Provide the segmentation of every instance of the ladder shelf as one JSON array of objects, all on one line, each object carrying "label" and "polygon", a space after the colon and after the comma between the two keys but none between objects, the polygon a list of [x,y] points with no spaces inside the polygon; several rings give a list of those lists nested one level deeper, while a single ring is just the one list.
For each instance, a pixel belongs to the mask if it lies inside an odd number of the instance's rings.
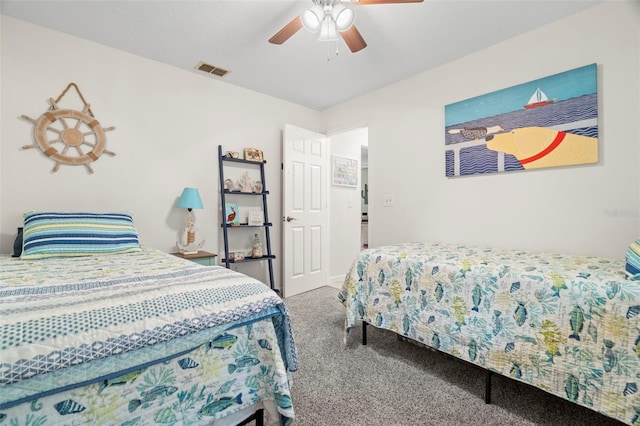
[{"label": "ladder shelf", "polygon": [[[274,283],[273,261],[277,258],[272,252],[270,238],[270,228],[274,225],[269,221],[267,203],[267,197],[270,191],[266,190],[265,173],[266,160],[258,161],[254,161],[243,159],[229,157],[223,154],[222,147],[220,144],[218,150],[221,204],[222,208],[222,221],[221,226],[223,231],[224,247],[224,257],[222,261],[228,269],[231,264],[236,264],[260,261],[266,261],[268,264],[269,280],[269,285],[271,289],[279,293],[279,290],[275,288]],[[247,228],[257,229],[261,228],[264,229],[264,240],[263,249],[266,249],[262,257],[255,258],[247,256],[242,259],[235,260],[230,258],[229,241],[230,243],[230,230],[237,229],[245,229]],[[227,221],[226,209],[227,201],[227,197],[237,197],[235,196],[248,197],[260,197],[264,218],[264,222],[260,225],[256,225],[247,223],[231,224]],[[235,190],[231,190],[225,187],[225,163],[235,163],[242,167],[259,169],[262,191],[252,192]]]}]

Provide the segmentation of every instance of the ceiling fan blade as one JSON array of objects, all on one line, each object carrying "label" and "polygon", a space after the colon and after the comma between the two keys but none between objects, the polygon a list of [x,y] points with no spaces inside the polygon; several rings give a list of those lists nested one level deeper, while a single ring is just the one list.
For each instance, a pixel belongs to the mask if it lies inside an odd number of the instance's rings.
[{"label": "ceiling fan blade", "polygon": [[297,16],[284,26],[284,27],[268,40],[270,43],[279,45],[283,43],[289,39],[295,33],[302,28],[302,23],[299,16]]},{"label": "ceiling fan blade", "polygon": [[367,44],[360,33],[353,24],[348,30],[339,33],[351,51],[355,53],[367,47]]},{"label": "ceiling fan blade", "polygon": [[405,3],[416,3],[423,2],[423,0],[358,0],[353,2],[353,4],[358,5],[384,4]]}]

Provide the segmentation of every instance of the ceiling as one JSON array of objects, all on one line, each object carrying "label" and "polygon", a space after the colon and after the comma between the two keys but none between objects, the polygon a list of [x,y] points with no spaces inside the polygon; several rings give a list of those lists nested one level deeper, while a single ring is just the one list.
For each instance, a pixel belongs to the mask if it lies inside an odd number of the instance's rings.
[{"label": "ceiling", "polygon": [[[311,0],[198,0],[60,1],[0,0],[3,14],[197,73],[204,78],[212,78],[299,104],[317,110],[321,110],[448,62],[592,6],[604,0],[500,0],[494,1],[426,0],[422,3],[383,5],[352,5],[356,15],[355,24],[369,46],[358,53],[351,53],[344,42],[319,42],[316,35],[301,29],[282,45],[269,44],[267,40],[305,8],[311,6]],[[229,70],[226,76],[219,78],[194,69],[202,61]]]}]

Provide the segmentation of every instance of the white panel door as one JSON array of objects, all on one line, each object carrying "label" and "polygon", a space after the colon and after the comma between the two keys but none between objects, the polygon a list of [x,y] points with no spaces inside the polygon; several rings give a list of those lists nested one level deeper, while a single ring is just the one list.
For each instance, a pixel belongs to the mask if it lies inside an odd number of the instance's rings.
[{"label": "white panel door", "polygon": [[284,130],[283,153],[283,253],[283,286],[284,298],[317,288],[328,284],[328,218],[327,201],[328,179],[327,138],[323,135],[287,124]]}]

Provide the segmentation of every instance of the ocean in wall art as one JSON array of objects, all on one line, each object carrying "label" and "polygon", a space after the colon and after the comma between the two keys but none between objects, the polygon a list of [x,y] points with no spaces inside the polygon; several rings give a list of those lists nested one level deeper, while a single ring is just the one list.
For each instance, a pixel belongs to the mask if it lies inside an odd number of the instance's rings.
[{"label": "ocean in wall art", "polygon": [[445,106],[445,173],[447,177],[594,163],[598,163],[597,63],[589,65],[451,104]]}]

